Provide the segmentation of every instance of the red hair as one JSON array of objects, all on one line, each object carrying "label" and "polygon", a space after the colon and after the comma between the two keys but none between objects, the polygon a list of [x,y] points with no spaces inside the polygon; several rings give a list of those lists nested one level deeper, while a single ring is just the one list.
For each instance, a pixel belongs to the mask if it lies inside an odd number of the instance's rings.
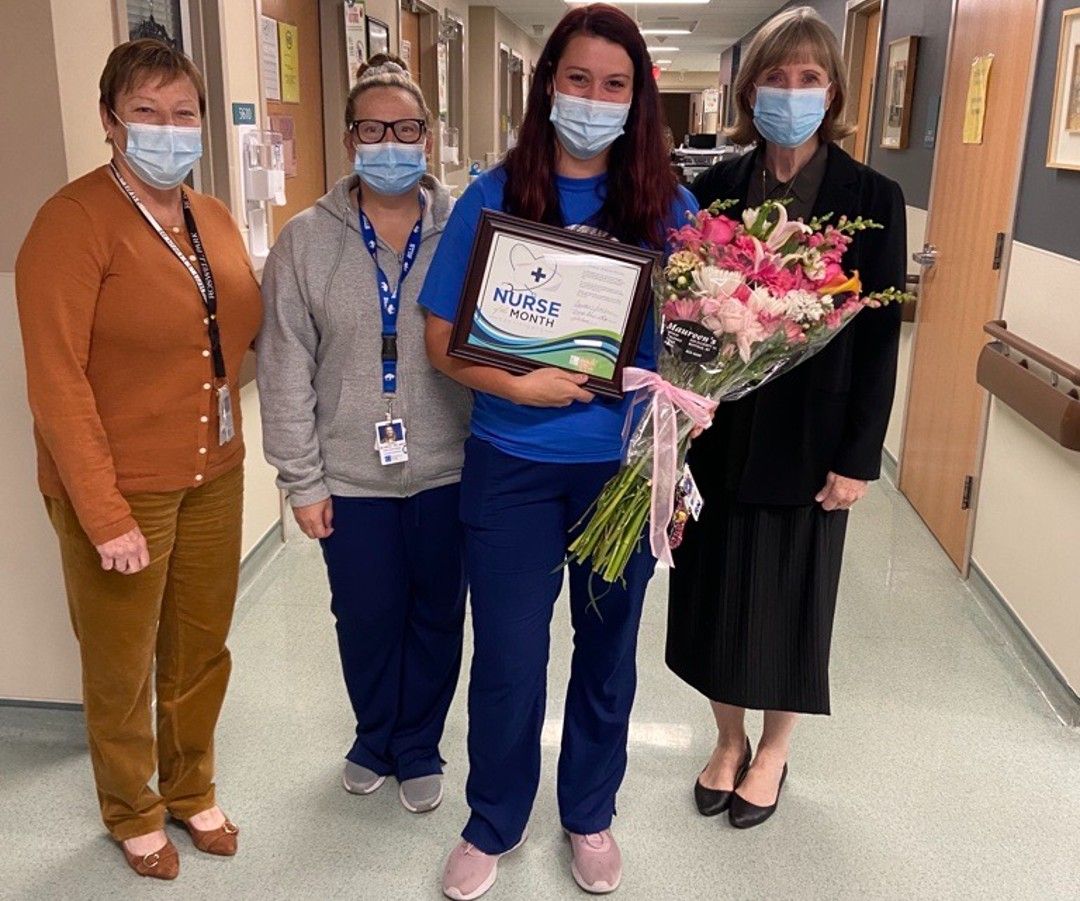
[{"label": "red hair", "polygon": [[564,226],[556,184],[557,136],[550,119],[555,72],[570,39],[581,34],[603,38],[624,47],[633,64],[633,97],[625,131],[609,148],[607,194],[596,224],[625,243],[646,244],[662,249],[677,188],[665,144],[660,99],[646,45],[635,22],[621,10],[607,4],[594,4],[570,10],[554,29],[539,58],[517,144],[506,156],[507,182],[504,195],[507,212],[530,220]]}]

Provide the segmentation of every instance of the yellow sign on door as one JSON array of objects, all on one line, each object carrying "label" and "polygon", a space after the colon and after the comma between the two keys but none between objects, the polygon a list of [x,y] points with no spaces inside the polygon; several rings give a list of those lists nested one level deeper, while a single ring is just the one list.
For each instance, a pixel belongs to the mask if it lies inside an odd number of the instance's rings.
[{"label": "yellow sign on door", "polygon": [[299,71],[298,32],[297,26],[282,22],[278,22],[278,27],[281,85],[281,101],[287,103],[300,103]]},{"label": "yellow sign on door", "polygon": [[975,58],[972,64],[966,101],[963,134],[963,144],[982,144],[983,138],[990,71],[994,56],[992,52]]}]

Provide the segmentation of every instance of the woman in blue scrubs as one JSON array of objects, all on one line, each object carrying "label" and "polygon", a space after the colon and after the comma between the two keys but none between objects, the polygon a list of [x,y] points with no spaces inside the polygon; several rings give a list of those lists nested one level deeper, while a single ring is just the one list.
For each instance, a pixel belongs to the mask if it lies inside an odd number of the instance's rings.
[{"label": "woman in blue scrubs", "polygon": [[[555,29],[539,61],[518,143],[502,163],[474,182],[454,208],[419,301],[428,310],[427,347],[434,366],[474,391],[475,403],[460,490],[475,633],[469,694],[470,818],[444,872],[443,893],[459,901],[479,897],[495,883],[498,858],[522,843],[539,781],[550,624],[572,530],[620,464],[628,402],[595,397],[583,387],[587,376],[546,368],[521,376],[447,357],[446,350],[463,289],[464,271],[484,207],[542,222],[607,235],[629,244],[663,249],[668,228],[681,226],[697,203],[676,183],[665,148],[659,98],[645,44],[634,21],[614,7],[596,4],[570,11]],[[645,541],[627,568],[625,582],[608,587],[579,565],[568,565],[574,648],[558,773],[559,815],[573,847],[572,875],[583,889],[597,893],[615,890],[621,876],[621,855],[610,830],[617,791],[625,773],[628,724],[636,685],[636,640],[646,586],[655,564]],[[655,369],[655,334],[648,327],[634,363]],[[603,616],[588,608],[599,591]]]}]

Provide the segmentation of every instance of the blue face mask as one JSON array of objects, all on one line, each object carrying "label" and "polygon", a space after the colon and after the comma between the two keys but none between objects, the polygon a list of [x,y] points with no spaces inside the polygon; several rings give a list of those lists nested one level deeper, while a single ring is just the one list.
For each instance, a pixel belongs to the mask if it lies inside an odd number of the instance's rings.
[{"label": "blue face mask", "polygon": [[183,182],[203,153],[201,128],[134,123],[125,123],[117,117],[127,132],[127,145],[123,155],[128,164],[143,181],[159,189],[166,190],[176,187]]},{"label": "blue face mask", "polygon": [[594,158],[608,148],[622,134],[631,108],[631,103],[613,103],[566,95],[556,91],[550,116],[560,142],[565,150],[573,157],[584,160]]},{"label": "blue face mask", "polygon": [[408,144],[389,142],[382,142],[375,144],[357,144],[353,170],[367,186],[377,193],[390,196],[401,195],[414,188],[428,169],[424,143]]},{"label": "blue face mask", "polygon": [[811,138],[818,130],[826,114],[827,88],[789,89],[760,86],[756,88],[754,110],[754,125],[765,140],[785,148],[798,147]]}]

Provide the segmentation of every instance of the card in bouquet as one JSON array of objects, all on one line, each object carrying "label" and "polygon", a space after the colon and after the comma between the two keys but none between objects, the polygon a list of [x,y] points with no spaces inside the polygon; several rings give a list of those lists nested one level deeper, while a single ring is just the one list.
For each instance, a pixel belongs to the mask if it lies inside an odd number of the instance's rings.
[{"label": "card in bouquet", "polygon": [[588,375],[587,389],[605,396],[621,397],[622,370],[633,361],[653,304],[652,275],[661,254],[588,233],[545,225],[490,210],[483,211],[467,271],[463,296],[451,338],[449,356],[494,366],[519,374],[548,366]]}]

